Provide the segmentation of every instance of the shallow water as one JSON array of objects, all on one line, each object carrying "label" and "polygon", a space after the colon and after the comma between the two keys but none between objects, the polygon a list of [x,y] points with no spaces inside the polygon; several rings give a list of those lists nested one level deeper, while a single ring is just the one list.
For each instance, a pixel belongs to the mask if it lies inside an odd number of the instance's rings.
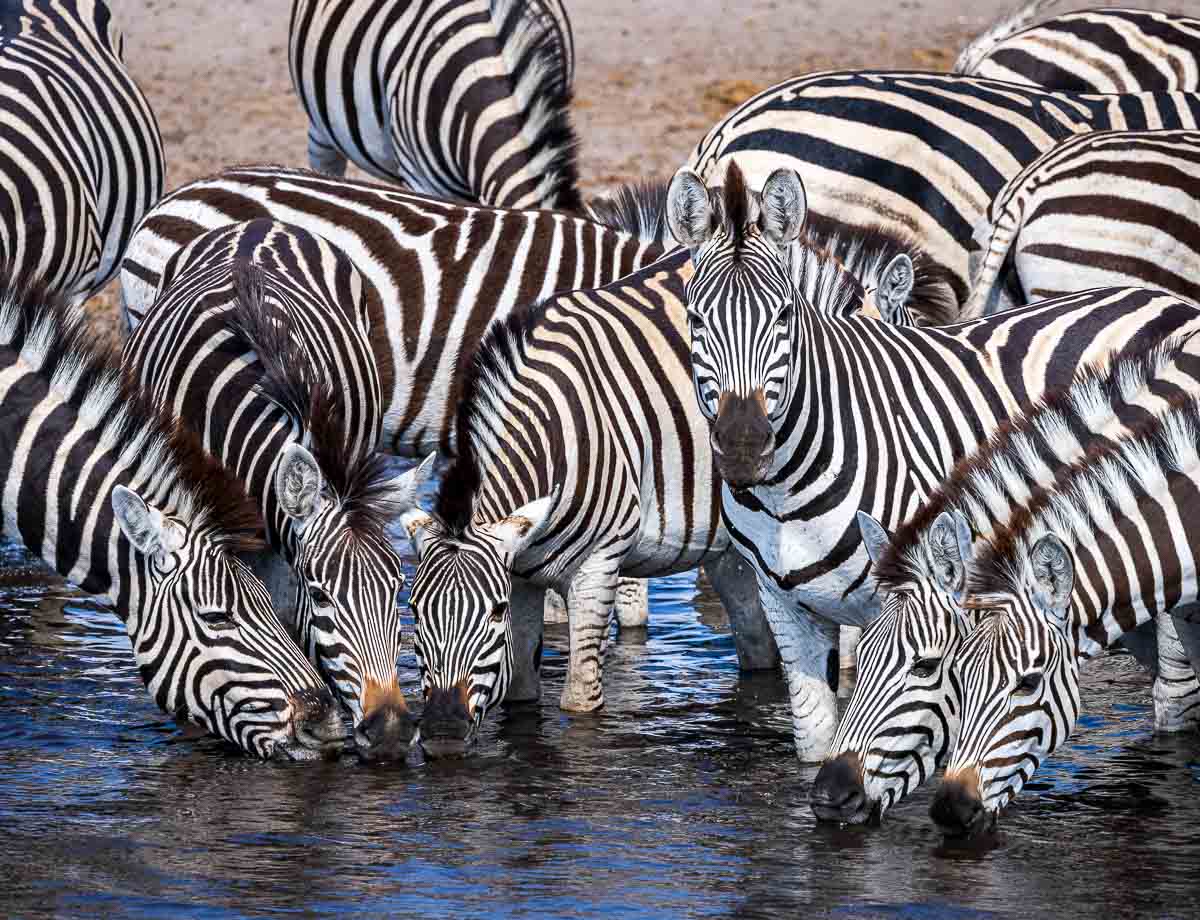
[{"label": "shallow water", "polygon": [[[945,849],[927,816],[931,790],[924,789],[873,830],[817,825],[805,801],[814,770],[797,767],[792,754],[782,682],[774,676],[740,679],[721,609],[692,573],[654,582],[650,625],[644,636],[620,638],[606,666],[607,708],[597,716],[565,716],[556,708],[565,662],[565,627],[548,628],[544,702],[489,720],[475,756],[462,761],[367,767],[352,759],[316,765],[267,765],[239,756],[215,741],[186,741],[154,707],[135,673],[123,631],[114,616],[67,589],[11,547],[0,557],[0,905],[6,914],[200,915],[343,912],[370,915],[705,917],[710,916],[1053,917],[1198,916],[1200,903],[1200,737],[1153,736],[1148,680],[1127,657],[1107,659],[1087,671],[1085,725],[1067,749],[1046,765],[1004,818],[1000,835],[970,850]],[[410,650],[400,664],[410,699],[417,699],[415,663]]]}]

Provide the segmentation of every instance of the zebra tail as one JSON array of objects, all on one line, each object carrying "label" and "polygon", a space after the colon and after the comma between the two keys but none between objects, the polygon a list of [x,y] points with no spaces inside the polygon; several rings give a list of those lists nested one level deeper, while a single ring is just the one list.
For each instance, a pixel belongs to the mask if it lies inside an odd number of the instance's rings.
[{"label": "zebra tail", "polygon": [[1008,13],[968,44],[959,55],[950,72],[967,76],[973,75],[985,58],[994,50],[996,46],[1014,34],[1032,25],[1048,9],[1063,0],[1029,0]]},{"label": "zebra tail", "polygon": [[1007,275],[1014,267],[1009,257],[1021,220],[1012,220],[1010,210],[1004,209],[993,223],[987,216],[975,227],[973,238],[979,248],[971,256],[970,293],[959,314],[959,321],[969,321],[997,312],[1007,281]]}]

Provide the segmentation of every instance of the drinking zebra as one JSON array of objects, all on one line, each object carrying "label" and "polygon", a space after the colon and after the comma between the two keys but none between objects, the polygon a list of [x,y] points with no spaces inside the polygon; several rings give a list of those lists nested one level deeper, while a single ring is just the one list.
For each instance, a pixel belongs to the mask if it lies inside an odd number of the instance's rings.
[{"label": "drinking zebra", "polygon": [[672,231],[690,250],[696,270],[686,289],[695,393],[710,427],[717,468],[723,483],[723,517],[732,542],[757,571],[762,605],[777,643],[789,682],[796,747],[801,760],[818,760],[827,751],[835,728],[836,624],[865,626],[877,605],[867,580],[870,565],[855,523],[862,510],[892,529],[911,514],[955,463],[1025,403],[1069,382],[1078,369],[1124,347],[1200,327],[1200,308],[1160,292],[1118,288],[1087,292],[949,328],[903,328],[862,318],[829,319],[808,304],[793,285],[788,246],[803,227],[806,211],[804,188],[794,171],[778,169],[763,187],[761,208],[749,208],[741,169],[729,167],[723,193],[705,188],[698,174],[682,169],[672,183],[667,211]]},{"label": "drinking zebra", "polygon": [[1200,621],[1200,584],[1197,580],[1200,538],[1195,522],[1200,503],[1200,458],[1196,434],[1200,429],[1200,403],[1192,390],[1179,395],[1170,408],[1105,450],[1094,451],[1051,487],[1028,494],[1015,515],[983,544],[968,566],[963,607],[982,620],[962,642],[951,664],[963,700],[960,731],[930,813],[947,835],[970,835],[994,822],[1048,756],[1071,735],[1080,712],[1079,667],[1132,628],[1167,610],[1186,621]]},{"label": "drinking zebra", "polygon": [[0,210],[0,263],[44,282],[79,303],[96,291],[114,274],[137,221],[162,193],[165,163],[157,124],[146,100],[123,65],[123,37],[103,0],[62,3],[55,0],[25,0],[0,4]]},{"label": "drinking zebra", "polygon": [[373,290],[346,256],[317,235],[268,220],[257,220],[205,233],[171,259],[165,268],[159,298],[124,348],[127,372],[181,421],[200,433],[203,445],[246,485],[261,509],[270,546],[295,576],[294,622],[304,648],[353,718],[358,751],[367,760],[405,756],[414,727],[396,678],[400,641],[398,595],[404,583],[401,562],[385,532],[393,497],[405,490],[414,473],[392,480],[385,457],[375,452],[383,417],[381,371],[386,375],[391,359]]},{"label": "drinking zebra", "polygon": [[[560,705],[575,712],[603,706],[603,662],[618,576],[653,577],[705,565],[732,623],[742,665],[775,653],[754,609],[753,572],[730,547],[721,519],[710,438],[693,396],[685,333],[685,286],[692,269],[687,253],[678,252],[604,288],[567,293],[514,313],[488,333],[469,372],[458,412],[455,459],[442,481],[433,515],[413,504],[401,515],[419,560],[410,600],[416,627],[416,644],[426,698],[420,737],[429,754],[462,753],[489,709],[499,700],[536,698],[543,591],[549,586],[568,598],[571,655]],[[878,235],[857,243],[799,238],[795,263],[799,288],[831,315],[853,315],[868,305],[874,315],[892,315],[896,309],[867,294],[868,286],[886,299],[905,297],[914,283],[913,261]],[[852,255],[846,263],[833,253]]]},{"label": "drinking zebra", "polygon": [[1095,9],[1063,14],[1033,25],[1039,15],[1059,0],[1034,0],[1023,5],[970,43],[955,62],[953,73],[1082,93],[1120,93],[1200,90],[1200,20],[1182,15],[1133,9]]},{"label": "drinking zebra", "polygon": [[1061,139],[1072,134],[1104,130],[1196,127],[1200,93],[1089,95],[1047,91],[958,75],[909,72],[831,72],[795,78],[768,89],[734,109],[701,140],[687,166],[715,185],[734,156],[752,182],[761,183],[775,168],[788,167],[802,172],[813,210],[857,226],[879,222],[915,237],[936,263],[951,271],[960,303],[968,293],[968,245],[987,207],[1009,179]]},{"label": "drinking zebra", "polygon": [[505,207],[580,209],[574,135],[569,118],[574,52],[569,20],[559,0],[294,0],[291,18],[289,56],[293,84],[309,118],[308,158],[312,168],[337,177],[344,174],[347,158],[376,177],[401,181],[413,190]]},{"label": "drinking zebra", "polygon": [[207,455],[193,435],[154,405],[87,336],[81,317],[63,298],[35,285],[22,287],[12,276],[5,279],[0,297],[0,462],[4,484],[2,504],[5,537],[21,541],[67,579],[111,604],[126,626],[141,677],[158,706],[182,725],[195,724],[257,756],[304,760],[340,749],[343,733],[329,690],[276,620],[266,591],[235,554],[257,547],[258,514],[238,481]]},{"label": "drinking zebra", "polygon": [[1200,303],[1200,131],[1151,131],[1147,132],[1102,132],[1070,138],[1040,157],[1011,179],[994,201],[974,234],[983,253],[972,255],[972,292],[962,310],[966,319],[1028,302],[1105,284],[1126,284],[1160,288]]},{"label": "drinking zebra", "polygon": [[[858,648],[858,671],[854,690],[810,795],[812,805],[819,818],[855,823],[879,818],[933,774],[953,745],[961,704],[949,663],[972,623],[960,606],[973,541],[1010,522],[1037,489],[1050,487],[1090,453],[1137,427],[1179,393],[1195,388],[1200,375],[1200,343],[1194,338],[1121,353],[1107,367],[1084,370],[1066,390],[1052,392],[1001,426],[979,449],[957,464],[949,476],[893,536],[866,514],[859,512],[859,524],[881,598],[879,615],[866,629]],[[1200,722],[1200,689],[1186,655],[1175,649],[1170,616],[1159,617],[1160,639],[1139,656],[1158,669],[1156,715],[1171,720],[1159,727],[1175,730]]]}]

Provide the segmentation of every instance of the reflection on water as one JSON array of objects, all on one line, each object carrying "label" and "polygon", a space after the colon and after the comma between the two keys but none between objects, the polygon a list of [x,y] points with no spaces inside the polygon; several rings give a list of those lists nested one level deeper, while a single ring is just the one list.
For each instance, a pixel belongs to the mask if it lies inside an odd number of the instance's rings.
[{"label": "reflection on water", "polygon": [[[719,604],[687,574],[654,583],[650,624],[640,642],[619,641],[608,659],[606,711],[568,718],[556,709],[565,663],[565,629],[548,630],[544,704],[511,710],[487,725],[478,753],[465,761],[365,767],[353,759],[318,765],[261,764],[231,753],[219,741],[187,741],[155,710],[134,672],[123,631],[114,617],[72,593],[13,549],[0,555],[0,862],[5,912],[27,916],[74,912],[165,915],[294,911],[431,916],[742,916],[810,915],[908,917],[1198,915],[1200,895],[1200,739],[1152,736],[1148,681],[1127,658],[1110,658],[1087,672],[1085,728],[1066,750],[1045,766],[1003,822],[1001,834],[970,849],[946,849],[926,816],[930,795],[926,788],[875,830],[817,826],[805,802],[814,772],[793,761],[783,685],[775,676],[739,681]],[[412,652],[400,662],[410,700],[418,698]]]}]

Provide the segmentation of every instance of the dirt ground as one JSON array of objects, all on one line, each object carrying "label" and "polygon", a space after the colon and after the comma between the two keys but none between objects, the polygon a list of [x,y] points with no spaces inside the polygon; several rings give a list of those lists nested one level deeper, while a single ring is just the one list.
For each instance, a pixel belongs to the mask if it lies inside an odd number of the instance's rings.
[{"label": "dirt ground", "polygon": [[[947,69],[964,43],[1009,8],[1013,0],[986,0],[965,5],[954,0],[689,0],[565,0],[573,22],[577,60],[574,121],[580,138],[581,175],[586,193],[641,177],[671,174],[717,118],[748,96],[782,79],[814,70],[884,68]],[[165,143],[169,189],[232,164],[266,162],[305,166],[306,121],[290,82],[287,59],[290,0],[111,0],[126,35],[126,61],[157,115]],[[114,285],[89,305],[98,326],[116,337]],[[1175,4],[1137,3],[1154,8],[1195,6],[1178,0]]]}]

